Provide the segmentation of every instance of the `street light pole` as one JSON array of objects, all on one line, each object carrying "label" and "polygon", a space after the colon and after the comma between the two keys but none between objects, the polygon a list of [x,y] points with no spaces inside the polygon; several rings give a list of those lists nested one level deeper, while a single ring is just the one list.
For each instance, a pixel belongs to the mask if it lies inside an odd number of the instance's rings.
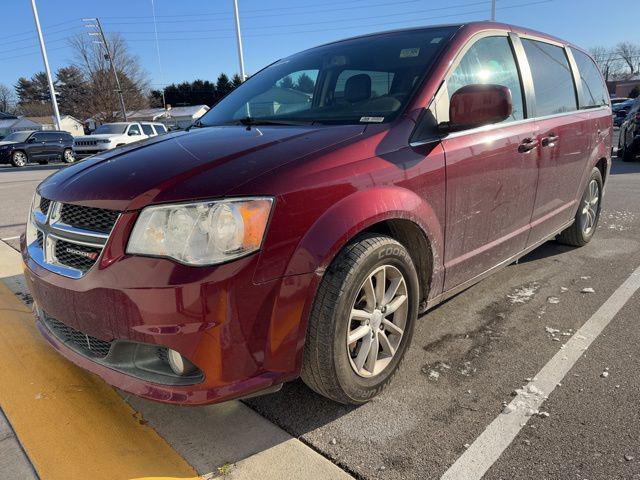
[{"label": "street light pole", "polygon": [[83,19],[83,21],[95,21],[96,25],[87,25],[97,27],[98,31],[89,35],[99,35],[103,41],[99,42],[104,46],[106,52],[105,57],[109,61],[112,72],[113,73],[116,85],[116,91],[118,92],[123,120],[126,122],[128,121],[127,117],[125,104],[123,96],[123,93],[119,79],[113,60],[110,48],[101,25],[99,18],[92,18],[88,19]]},{"label": "street light pole", "polygon": [[31,0],[32,8],[40,45],[41,50],[49,87],[55,122],[57,130],[61,130],[61,121],[57,101],[47,55],[40,23],[35,0]]},{"label": "street light pole", "polygon": [[492,0],[491,18],[492,22],[496,20],[496,0]]},{"label": "street light pole", "polygon": [[233,0],[234,6],[234,13],[236,33],[238,53],[240,70],[240,73],[242,81],[246,80],[245,70],[244,65],[243,50],[241,34],[240,27],[239,15],[238,6],[238,0]]}]

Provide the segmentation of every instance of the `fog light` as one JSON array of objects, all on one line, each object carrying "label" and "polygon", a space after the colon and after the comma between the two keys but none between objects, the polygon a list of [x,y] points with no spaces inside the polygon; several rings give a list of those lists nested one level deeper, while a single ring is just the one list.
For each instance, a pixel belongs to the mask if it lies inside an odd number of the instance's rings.
[{"label": "fog light", "polygon": [[171,349],[167,349],[167,356],[168,362],[170,367],[174,373],[181,376],[189,374],[195,370],[195,366],[188,360],[176,351]]}]

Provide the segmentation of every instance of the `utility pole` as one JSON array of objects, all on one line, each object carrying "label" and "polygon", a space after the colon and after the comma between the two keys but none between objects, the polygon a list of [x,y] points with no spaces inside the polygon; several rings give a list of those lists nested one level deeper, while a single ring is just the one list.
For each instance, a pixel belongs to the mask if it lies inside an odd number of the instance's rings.
[{"label": "utility pole", "polygon": [[61,130],[61,123],[57,100],[48,60],[40,23],[35,0],[31,0],[32,8],[42,54],[49,87],[55,122],[57,130]]},{"label": "utility pole", "polygon": [[105,48],[105,59],[109,61],[116,84],[116,90],[118,93],[121,106],[121,111],[123,119],[126,123],[127,120],[126,109],[121,86],[110,49],[99,19],[97,18],[87,18],[82,21],[94,21],[96,25],[84,25],[87,27],[93,27],[97,28],[98,32],[90,32],[89,35],[94,36],[98,36],[102,39],[99,43]]},{"label": "utility pole", "polygon": [[496,20],[496,0],[492,0],[491,18],[492,22]]},{"label": "utility pole", "polygon": [[242,41],[240,27],[239,15],[238,6],[238,0],[233,0],[234,6],[234,13],[236,33],[238,53],[240,70],[240,74],[242,81],[245,81],[246,79],[244,64],[243,51]]}]

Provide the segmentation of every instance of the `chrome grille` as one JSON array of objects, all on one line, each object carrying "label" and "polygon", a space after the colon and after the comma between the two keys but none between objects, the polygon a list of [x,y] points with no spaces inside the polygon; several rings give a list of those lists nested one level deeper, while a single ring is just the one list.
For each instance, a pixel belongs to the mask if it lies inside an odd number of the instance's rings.
[{"label": "chrome grille", "polygon": [[50,204],[51,201],[47,199],[43,198],[40,199],[39,207],[41,212],[45,215],[47,215]]},{"label": "chrome grille", "polygon": [[97,145],[97,141],[95,140],[76,140],[74,143],[75,146],[95,146]]},{"label": "chrome grille", "polygon": [[103,341],[72,328],[44,313],[41,318],[53,334],[62,342],[69,347],[87,356],[98,358],[103,358],[107,356],[110,350],[112,342]]},{"label": "chrome grille", "polygon": [[42,198],[32,213],[32,222],[36,229],[36,234],[28,247],[30,257],[37,263],[43,267],[58,274],[72,278],[80,278],[97,262],[119,215],[117,211],[56,202]]},{"label": "chrome grille", "polygon": [[55,257],[59,263],[78,269],[84,273],[89,270],[95,263],[100,254],[101,249],[72,243],[61,240],[57,240],[55,244]]}]

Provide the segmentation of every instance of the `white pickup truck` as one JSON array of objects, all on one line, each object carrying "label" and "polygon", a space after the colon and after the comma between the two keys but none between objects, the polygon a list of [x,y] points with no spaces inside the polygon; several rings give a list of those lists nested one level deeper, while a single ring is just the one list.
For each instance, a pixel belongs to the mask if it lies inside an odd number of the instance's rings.
[{"label": "white pickup truck", "polygon": [[145,122],[118,122],[100,125],[91,135],[76,137],[74,140],[74,152],[77,157],[84,157],[106,151],[121,146],[142,140],[166,132],[164,125],[160,124]]}]

